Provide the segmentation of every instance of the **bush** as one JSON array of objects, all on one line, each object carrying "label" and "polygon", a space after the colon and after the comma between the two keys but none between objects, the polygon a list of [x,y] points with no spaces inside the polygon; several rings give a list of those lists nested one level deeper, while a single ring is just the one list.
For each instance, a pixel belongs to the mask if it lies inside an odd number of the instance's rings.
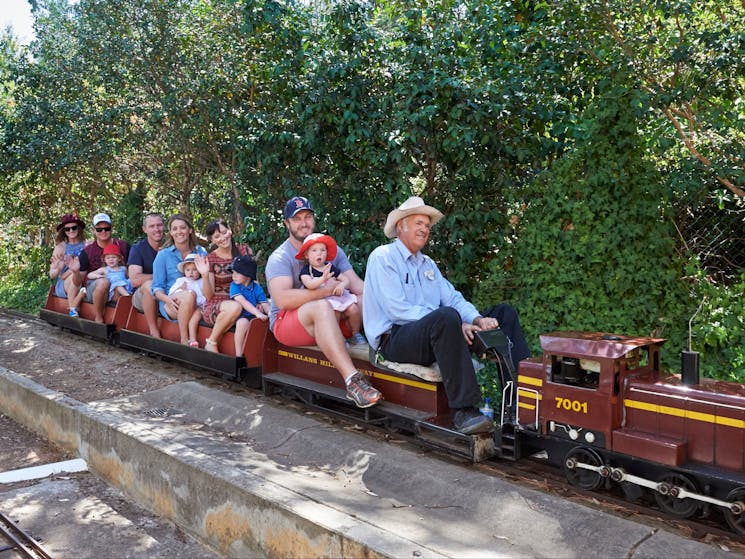
[{"label": "bush", "polygon": [[513,216],[515,243],[510,251],[492,264],[492,274],[478,286],[476,297],[480,307],[506,300],[518,308],[529,343],[537,354],[539,334],[556,330],[583,330],[666,337],[674,351],[662,355],[668,369],[679,363],[678,350],[683,348],[687,318],[695,308],[680,277],[683,266],[676,254],[673,228],[666,216],[666,187],[654,164],[646,158],[643,140],[638,134],[631,93],[612,90],[587,110],[582,141],[533,182]]},{"label": "bush", "polygon": [[26,247],[16,244],[5,246],[0,257],[0,270],[2,270],[2,280],[0,280],[0,306],[34,314],[38,313],[39,308],[44,305],[50,284],[47,272],[51,255],[51,248],[45,247]]},{"label": "bush", "polygon": [[696,291],[703,302],[701,310],[692,320],[692,350],[701,352],[700,363],[702,376],[737,382],[745,382],[745,317],[743,313],[743,300],[745,300],[745,274],[740,275],[739,281],[730,286],[714,284],[699,271],[696,275],[697,283]]}]

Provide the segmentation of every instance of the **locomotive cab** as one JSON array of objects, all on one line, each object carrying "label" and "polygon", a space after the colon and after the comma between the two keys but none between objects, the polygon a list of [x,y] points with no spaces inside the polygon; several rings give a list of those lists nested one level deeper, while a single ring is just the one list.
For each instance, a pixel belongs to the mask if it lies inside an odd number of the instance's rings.
[{"label": "locomotive cab", "polygon": [[575,332],[559,332],[541,336],[542,358],[534,358],[522,362],[519,369],[517,399],[517,427],[542,435],[601,448],[610,448],[613,430],[620,428],[623,419],[621,394],[623,384],[627,378],[641,376],[656,378],[659,373],[659,348],[664,340],[649,338],[634,338],[601,333]]}]

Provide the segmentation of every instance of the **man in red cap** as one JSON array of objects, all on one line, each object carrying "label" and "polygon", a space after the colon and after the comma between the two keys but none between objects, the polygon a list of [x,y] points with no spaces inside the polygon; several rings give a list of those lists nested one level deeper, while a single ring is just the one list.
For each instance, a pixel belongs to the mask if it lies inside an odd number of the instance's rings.
[{"label": "man in red cap", "polygon": [[[357,371],[346,348],[346,343],[334,310],[324,299],[334,293],[340,283],[336,278],[329,278],[323,287],[316,289],[303,289],[299,277],[302,263],[296,256],[304,241],[315,229],[315,212],[307,198],[296,196],[287,201],[283,215],[289,235],[287,240],[270,255],[265,271],[271,298],[270,328],[279,342],[291,346],[317,345],[344,378],[347,390],[347,397],[359,407],[365,408],[376,404],[383,396],[367,380],[364,374]],[[353,269],[343,250],[338,248],[336,256],[332,261],[342,276],[349,280],[349,291],[361,299],[364,285]]]}]

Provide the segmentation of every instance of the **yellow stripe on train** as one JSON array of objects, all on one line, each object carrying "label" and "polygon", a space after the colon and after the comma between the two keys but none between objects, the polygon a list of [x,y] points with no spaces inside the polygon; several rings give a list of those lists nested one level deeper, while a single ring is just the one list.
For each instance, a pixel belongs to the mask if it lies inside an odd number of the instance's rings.
[{"label": "yellow stripe on train", "polygon": [[534,400],[542,400],[542,394],[531,391],[518,388],[518,397],[522,397]]},{"label": "yellow stripe on train", "polygon": [[361,370],[365,374],[376,378],[417,388],[430,391],[437,391],[436,383],[427,383],[399,377],[375,371]]},{"label": "yellow stripe on train", "polygon": [[524,375],[518,375],[518,384],[524,384],[531,385],[541,387],[543,383],[543,380],[539,378],[531,377]]},{"label": "yellow stripe on train", "polygon": [[649,403],[630,399],[625,399],[624,404],[626,407],[689,419],[726,426],[745,429],[745,421],[743,420],[706,413]]},{"label": "yellow stripe on train", "polygon": [[[365,370],[360,370],[365,374],[372,377],[429,391],[437,391],[437,386],[433,383],[429,383],[398,377],[375,371]],[[327,360],[301,354],[280,349],[277,353],[280,356],[304,362],[321,365],[333,368],[333,365]]]}]

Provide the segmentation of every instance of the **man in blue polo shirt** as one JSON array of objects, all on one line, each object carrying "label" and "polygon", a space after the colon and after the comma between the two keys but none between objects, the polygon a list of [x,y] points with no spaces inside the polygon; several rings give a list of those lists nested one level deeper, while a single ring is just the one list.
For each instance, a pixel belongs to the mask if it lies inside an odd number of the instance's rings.
[{"label": "man in blue polo shirt", "polygon": [[165,228],[163,216],[158,213],[149,213],[144,216],[142,228],[146,236],[131,247],[128,262],[128,275],[134,289],[132,304],[139,310],[144,313],[150,331],[150,335],[156,338],[161,338],[157,320],[158,313],[157,304],[151,292],[151,288],[153,273],[153,262],[163,242]]}]

